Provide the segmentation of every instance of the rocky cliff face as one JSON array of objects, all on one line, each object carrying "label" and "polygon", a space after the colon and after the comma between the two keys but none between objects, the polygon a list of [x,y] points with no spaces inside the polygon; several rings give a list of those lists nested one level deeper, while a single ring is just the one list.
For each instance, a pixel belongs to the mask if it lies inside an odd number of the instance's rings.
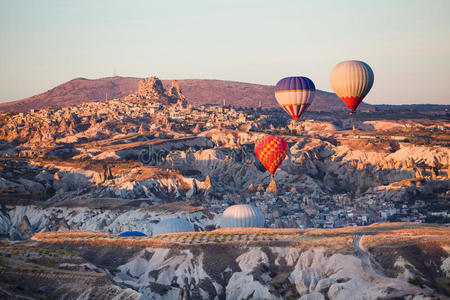
[{"label": "rocky cliff face", "polygon": [[[147,247],[126,255],[110,272],[113,282],[123,288],[130,288],[139,293],[142,299],[175,299],[181,295],[195,299],[353,299],[387,299],[396,298],[433,299],[442,292],[440,282],[446,272],[448,255],[443,249],[447,243],[440,234],[445,234],[446,229],[422,229],[417,224],[411,232],[399,223],[387,228],[379,225],[360,229],[360,233],[371,232],[371,236],[351,236],[352,229],[343,229],[333,231],[333,238],[319,237],[326,232],[311,234],[309,238],[299,237],[303,242],[293,245],[282,243],[269,242],[265,245],[250,245],[245,242],[206,243],[194,246],[182,246],[179,242],[169,247]],[[92,254],[91,245],[95,245],[95,241],[87,244],[79,254],[94,265],[110,266],[113,260],[108,262]],[[392,234],[392,230],[402,237],[396,243],[389,259],[379,256],[386,244],[386,235]],[[101,251],[112,258],[118,250],[110,246],[104,245]],[[427,261],[424,265],[412,259],[416,255],[423,255]],[[320,240],[321,245],[311,246],[306,241]],[[254,230],[246,234],[251,237],[259,234]],[[421,241],[416,238],[422,234],[429,235]],[[420,278],[422,284],[416,284],[413,278]],[[424,246],[433,239],[433,245]],[[368,251],[366,247],[369,243],[372,250]],[[221,231],[211,233],[221,235]],[[350,236],[345,238],[347,230]],[[387,231],[381,234],[378,230]],[[73,242],[62,242],[67,245]],[[413,243],[415,248],[411,249]]]},{"label": "rocky cliff face", "polygon": [[[322,189],[330,191],[335,190],[347,191],[359,188],[369,188],[413,178],[448,178],[450,152],[448,148],[442,147],[405,146],[399,149],[384,148],[383,144],[375,146],[371,149],[362,149],[345,143],[336,145],[318,139],[304,138],[299,138],[290,148],[289,155],[275,175],[276,183],[283,183],[287,186],[299,184],[303,181],[297,178],[306,175],[316,182]],[[218,145],[224,147],[230,147],[230,150],[216,149],[201,150],[194,153],[176,152],[167,158],[179,167],[195,169],[211,177],[213,181],[219,177],[225,182],[232,180],[234,185],[247,188],[251,184],[256,185],[260,182],[269,183],[269,177],[253,156],[252,148],[231,149],[237,145],[247,142],[251,142],[258,139],[259,134],[240,133],[236,135],[224,133],[216,133],[211,138]],[[246,158],[252,158],[248,163]]]},{"label": "rocky cliff face", "polygon": [[86,199],[81,201],[68,201],[55,205],[48,205],[44,206],[38,202],[28,205],[3,206],[0,212],[0,235],[15,240],[22,240],[30,238],[34,233],[51,231],[72,230],[84,230],[101,231],[116,234],[126,231],[140,231],[150,235],[154,225],[163,219],[177,217],[185,218],[193,224],[197,230],[202,230],[207,226],[213,223],[211,216],[203,210],[196,208],[184,210],[182,204],[179,211],[176,202],[170,206],[151,206],[147,201],[124,201],[100,199]]},{"label": "rocky cliff face", "polygon": [[186,100],[186,98],[182,92],[180,88],[179,82],[177,80],[173,80],[171,83],[170,87],[168,89],[168,93],[167,91],[168,96],[172,97],[173,98],[178,99],[182,101]]}]

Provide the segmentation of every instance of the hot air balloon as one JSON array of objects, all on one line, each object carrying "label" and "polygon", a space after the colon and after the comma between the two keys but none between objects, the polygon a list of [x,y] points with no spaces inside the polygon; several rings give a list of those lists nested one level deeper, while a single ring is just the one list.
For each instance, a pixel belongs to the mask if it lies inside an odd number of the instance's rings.
[{"label": "hot air balloon", "polygon": [[269,135],[258,141],[255,145],[255,153],[260,161],[273,177],[274,173],[281,164],[285,158],[288,150],[287,144],[285,140],[277,136]]},{"label": "hot air balloon", "polygon": [[127,232],[123,232],[118,235],[118,236],[123,237],[132,237],[141,236],[145,236],[147,235],[143,233],[138,231],[125,231]]},{"label": "hot air balloon", "polygon": [[195,231],[194,227],[190,222],[185,219],[175,218],[167,218],[169,219],[164,219],[162,220],[153,227],[153,235],[160,234],[170,233],[185,232],[191,232]]},{"label": "hot air balloon", "polygon": [[277,101],[282,108],[296,121],[302,114],[311,104],[313,102],[315,91],[315,85],[309,78],[305,77],[287,77],[280,80],[275,87],[275,96]]},{"label": "hot air balloon", "polygon": [[330,76],[330,82],[334,91],[337,95],[347,106],[353,113],[372,87],[374,80],[374,75],[372,70],[369,65],[361,61],[352,60],[350,61],[345,61],[338,64],[332,69]]},{"label": "hot air balloon", "polygon": [[264,227],[264,216],[260,209],[254,206],[245,204],[240,204],[236,205],[233,205],[227,208],[219,220],[219,224],[222,228],[227,227]]}]

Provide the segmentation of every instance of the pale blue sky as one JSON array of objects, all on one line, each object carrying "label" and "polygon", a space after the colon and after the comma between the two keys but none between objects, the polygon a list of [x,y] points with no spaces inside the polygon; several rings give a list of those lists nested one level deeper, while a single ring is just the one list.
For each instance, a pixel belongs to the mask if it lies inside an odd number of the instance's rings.
[{"label": "pale blue sky", "polygon": [[96,78],[112,76],[114,67],[118,75],[141,77],[155,75],[163,79],[181,79],[194,78],[230,80],[274,85],[282,76],[301,75],[311,78],[319,89],[330,91],[329,74],[334,65],[342,60],[357,59],[367,62],[375,72],[375,83],[365,101],[374,104],[437,103],[450,105],[450,0],[406,1],[332,1],[286,1],[218,0],[202,1],[140,0],[114,1],[76,0],[27,0],[0,0],[0,102],[16,100],[42,92],[76,77]]}]

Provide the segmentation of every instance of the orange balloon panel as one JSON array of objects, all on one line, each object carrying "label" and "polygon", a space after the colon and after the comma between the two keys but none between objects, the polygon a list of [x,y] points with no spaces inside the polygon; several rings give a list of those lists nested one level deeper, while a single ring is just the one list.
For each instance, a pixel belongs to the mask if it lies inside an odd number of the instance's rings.
[{"label": "orange balloon panel", "polygon": [[277,169],[281,164],[285,158],[287,154],[288,149],[286,141],[279,137],[270,135],[264,137],[255,144],[255,153],[260,161],[269,172],[273,175]]}]

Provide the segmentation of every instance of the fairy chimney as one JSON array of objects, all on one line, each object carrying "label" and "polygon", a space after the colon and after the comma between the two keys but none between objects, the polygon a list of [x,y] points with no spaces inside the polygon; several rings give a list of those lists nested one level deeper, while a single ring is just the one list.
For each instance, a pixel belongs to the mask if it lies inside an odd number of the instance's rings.
[{"label": "fairy chimney", "polygon": [[272,180],[266,189],[266,192],[271,192],[269,193],[277,194],[278,192],[278,191],[275,180]]}]

